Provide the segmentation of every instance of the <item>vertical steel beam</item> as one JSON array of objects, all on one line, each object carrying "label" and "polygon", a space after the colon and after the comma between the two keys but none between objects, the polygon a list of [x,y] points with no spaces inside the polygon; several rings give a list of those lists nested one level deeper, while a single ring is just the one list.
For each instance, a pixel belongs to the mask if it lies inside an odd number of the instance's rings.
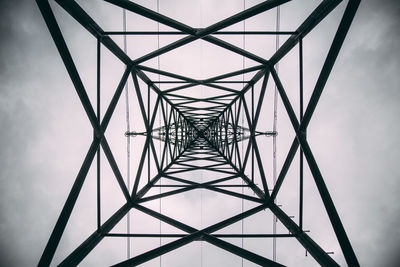
[{"label": "vertical steel beam", "polygon": [[[97,227],[98,231],[100,230],[101,222],[101,174],[100,147],[98,147],[97,152],[97,175],[96,179],[97,199]],[[101,91],[100,93],[101,87],[101,47],[100,38],[97,38],[97,117],[99,125],[100,125],[100,120],[101,112],[100,114],[101,104]]]},{"label": "vertical steel beam", "polygon": [[[148,85],[147,88],[147,125],[151,124],[150,123],[150,89],[150,85]],[[148,182],[150,182],[150,148],[151,147],[147,146],[147,166]],[[149,130],[147,130],[147,135],[149,135]]]},{"label": "vertical steel beam", "polygon": [[[303,153],[302,148],[300,148],[299,155],[299,226],[302,231],[303,227],[303,193],[304,181],[303,172],[304,174],[303,167]],[[299,41],[299,103],[300,101],[299,108],[299,115],[300,121],[302,121],[304,112],[303,109],[303,101],[304,103],[303,96],[303,42],[301,38]]]}]

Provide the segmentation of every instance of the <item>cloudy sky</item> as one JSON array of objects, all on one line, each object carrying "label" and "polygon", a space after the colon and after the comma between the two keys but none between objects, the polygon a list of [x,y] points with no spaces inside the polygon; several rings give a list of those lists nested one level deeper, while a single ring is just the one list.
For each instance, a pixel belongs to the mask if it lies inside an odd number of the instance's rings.
[{"label": "cloudy sky", "polygon": [[[388,0],[381,1],[363,0],[309,128],[310,143],[352,244],[362,266],[395,266],[400,248],[400,206],[399,202],[400,174],[397,163],[400,158],[400,150],[398,117],[400,113],[400,86],[398,45],[400,40],[400,3]],[[0,66],[0,123],[1,127],[0,174],[0,248],[2,266],[30,266],[37,264],[49,236],[91,141],[91,128],[36,4],[30,0],[18,1],[4,0],[0,2],[1,22],[0,57],[3,62]],[[91,170],[55,258],[57,263],[91,233],[95,224],[95,172]],[[55,12],[77,65],[84,75],[83,80],[93,101],[95,82],[95,40],[89,35],[55,4]],[[206,1],[198,1],[192,4],[160,0],[160,12],[197,27],[206,26],[242,10],[243,1],[222,1],[216,6]],[[343,8],[342,4],[305,43],[305,64],[309,71],[305,85],[311,88],[316,76],[312,72],[320,67]],[[343,265],[339,249],[333,238],[324,236],[318,240],[318,233],[331,234],[329,222],[323,212],[310,177],[307,186],[305,223],[311,231],[310,235],[323,244],[324,249],[335,252],[334,258]],[[196,52],[193,58],[202,62],[191,72],[186,69],[183,61],[169,66],[166,62],[168,58],[161,58],[161,65],[166,67],[181,66],[174,70],[186,75],[208,76],[219,66],[217,61],[209,68],[207,58],[212,59],[215,52],[205,52],[208,45],[191,47],[186,53]],[[124,103],[118,105],[116,113],[120,118],[111,121],[109,132],[111,147],[125,172]],[[86,8],[107,27],[121,27],[121,10],[81,0],[82,6]],[[303,10],[295,9],[296,5],[282,8],[282,28],[298,25],[298,20],[305,17],[319,1],[308,0]],[[112,264],[125,255],[125,241],[108,240],[96,253],[108,256],[101,263]],[[186,204],[172,199],[170,205],[180,203],[179,211],[171,214],[197,227],[217,212],[206,215],[200,221],[187,215],[197,204],[195,194]],[[114,180],[105,183],[104,198],[113,199],[105,206],[104,219],[124,201]],[[114,75],[104,77],[104,86],[114,88],[121,76],[122,65],[105,52],[104,59]],[[241,263],[204,245],[209,259],[221,259],[205,261],[205,265]],[[297,261],[287,260],[282,244],[280,251],[278,242],[278,261],[292,266],[296,261],[308,266],[315,264],[309,257],[305,259],[303,250],[296,254]],[[135,51],[143,52],[157,48],[157,39],[138,40],[136,51],[131,39],[129,49],[132,57],[137,57]],[[293,138],[290,134],[285,135],[285,126],[287,122],[281,106],[280,160],[285,156],[288,145],[285,138]],[[147,24],[128,15],[128,27],[156,30],[156,23]],[[187,259],[198,256],[199,244],[193,244],[188,250],[179,250],[176,255],[186,255]],[[134,253],[158,245],[158,241],[134,244]],[[232,214],[239,212],[238,204],[219,199],[233,210]],[[212,206],[213,195],[204,194],[204,207]],[[98,266],[99,262],[93,256],[85,262],[85,266]],[[139,121],[134,102],[131,107],[133,124]],[[282,75],[291,70],[290,64],[282,62]],[[241,67],[242,62],[240,57],[229,65]],[[105,176],[113,176],[106,163],[104,167]],[[158,226],[157,222],[141,229],[145,231]],[[103,111],[111,93],[105,92]],[[149,1],[145,5],[155,10],[155,1]],[[165,266],[177,266],[178,262],[166,261]],[[256,21],[250,22],[247,27],[258,26]],[[246,6],[254,5],[256,1],[246,1]],[[137,221],[148,222],[138,214]],[[189,16],[185,7],[197,15]],[[185,259],[181,259],[180,266],[185,266]]]}]

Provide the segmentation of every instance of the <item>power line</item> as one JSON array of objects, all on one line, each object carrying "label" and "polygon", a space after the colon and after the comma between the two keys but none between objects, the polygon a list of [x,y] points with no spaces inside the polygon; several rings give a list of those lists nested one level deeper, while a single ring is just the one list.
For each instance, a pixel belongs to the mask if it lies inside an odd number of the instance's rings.
[{"label": "power line", "polygon": [[[273,186],[275,187],[277,176],[276,156],[277,152],[276,135],[273,135]],[[275,83],[274,98],[274,102],[273,125],[273,132],[277,133],[277,95],[278,93],[277,86]],[[276,9],[276,31],[278,32],[280,29],[280,7],[279,5]],[[273,260],[276,261],[276,252],[277,246],[276,239],[275,237],[272,239],[273,243]],[[273,234],[275,235],[277,232],[277,219],[276,215],[273,215]],[[275,51],[278,51],[279,47],[279,35],[276,35]],[[279,63],[276,63],[275,68],[277,74],[279,71]],[[276,201],[276,197],[274,201],[275,203]]]},{"label": "power line", "polygon": [[[126,132],[130,132],[130,124],[129,103],[129,97],[128,86],[128,82],[126,82],[125,87],[125,92],[126,114]],[[130,186],[130,137],[128,134],[127,139],[127,150],[126,148],[127,154],[127,179],[126,177],[128,190],[129,190]],[[126,11],[127,10],[123,9],[123,30],[125,33],[126,29]],[[130,212],[128,212],[127,215],[127,223],[126,227],[127,229],[127,233],[130,234]],[[130,256],[130,238],[128,235],[127,240],[127,257],[129,260]],[[127,53],[127,40],[126,35],[123,35],[124,47],[124,51],[126,55]]]}]

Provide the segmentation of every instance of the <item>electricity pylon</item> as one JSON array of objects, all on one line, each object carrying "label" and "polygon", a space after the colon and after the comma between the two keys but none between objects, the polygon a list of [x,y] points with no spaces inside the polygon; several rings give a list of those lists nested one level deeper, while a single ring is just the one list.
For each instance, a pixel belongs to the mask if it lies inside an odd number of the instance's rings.
[{"label": "electricity pylon", "polygon": [[[302,86],[303,58],[303,39],[340,4],[340,0],[323,0],[297,28],[289,32],[258,32],[224,31],[225,28],[285,4],[288,0],[267,0],[205,28],[194,28],[127,0],[105,0],[109,3],[174,29],[170,32],[105,32],[75,0],[56,0],[57,4],[87,30],[97,41],[97,94],[97,112],[91,103],[48,0],[36,0],[44,19],[94,131],[94,137],[74,183],[42,255],[38,266],[49,266],[53,258],[91,165],[101,149],[110,165],[126,203],[107,220],[101,223],[98,194],[98,228],[59,265],[73,266],[78,264],[106,237],[111,235],[111,231],[130,210],[141,211],[180,230],[186,234],[152,234],[147,236],[166,237],[172,236],[178,239],[119,263],[114,266],[136,266],[194,241],[202,240],[262,266],[283,266],[274,261],[228,242],[221,238],[295,238],[321,266],[339,266],[302,228],[302,198],[300,204],[299,221],[295,221],[276,204],[275,200],[296,155],[305,158],[348,266],[360,266],[312,152],[306,133],[311,119],[358,7],[360,0],[349,0],[303,115]],[[204,189],[252,202],[254,207],[202,229],[198,229],[144,206],[143,203],[197,189]],[[200,39],[244,57],[254,63],[253,66],[201,80],[146,66],[143,63]],[[145,132],[126,132],[127,136],[143,136],[145,140],[141,154],[136,159],[140,163],[131,188],[127,187],[106,137],[105,132],[128,79],[132,79],[134,91],[145,126]],[[263,119],[262,108],[267,86],[271,82],[275,84],[284,107],[290,120],[295,135],[274,186],[267,183],[265,164],[258,143],[258,136],[277,136],[275,131],[260,131],[257,127],[259,121]],[[120,81],[102,119],[99,112],[100,84],[100,50],[106,48],[125,65]],[[180,39],[136,59],[131,58],[113,41],[111,35],[184,35]],[[265,210],[274,214],[290,234],[219,234],[215,232]],[[223,35],[244,35],[248,34],[267,35],[285,34],[289,37],[268,60],[219,38]],[[298,49],[300,80],[299,84],[301,112],[297,115],[275,66],[293,49]],[[181,90],[198,86],[212,88],[224,93],[201,98],[179,94]],[[178,176],[199,170],[220,174],[219,178],[205,182],[197,182]],[[147,194],[161,179],[175,182],[169,191],[152,195]],[[145,179],[144,171],[146,156],[155,166],[158,173],[141,187],[140,182]],[[143,89],[151,89],[157,96],[151,108],[147,107],[143,97]],[[155,74],[168,79],[162,82],[170,85],[169,89],[161,90],[158,81],[151,78]],[[229,189],[246,186],[254,195],[243,194]],[[162,140],[163,146],[157,155],[154,139]],[[230,80],[245,74],[253,77],[248,80]],[[155,127],[156,114],[161,114],[161,127]],[[254,167],[259,174],[260,186],[254,180]],[[231,84],[240,84],[241,89],[233,89]],[[254,99],[255,86],[258,91],[258,99]],[[120,237],[136,236],[127,232]],[[203,103],[200,108],[195,103]],[[199,161],[207,163],[200,166]]]}]

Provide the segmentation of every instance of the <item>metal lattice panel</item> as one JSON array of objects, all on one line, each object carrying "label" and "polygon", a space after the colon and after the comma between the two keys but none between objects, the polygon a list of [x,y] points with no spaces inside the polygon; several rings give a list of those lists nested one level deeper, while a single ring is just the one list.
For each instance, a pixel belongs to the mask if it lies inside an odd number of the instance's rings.
[{"label": "metal lattice panel", "polygon": [[[114,266],[136,266],[195,241],[201,240],[232,253],[261,266],[283,266],[276,262],[225,240],[229,238],[295,238],[322,266],[339,266],[304,230],[302,223],[302,202],[300,206],[299,222],[295,222],[274,202],[295,156],[299,154],[302,174],[303,155],[308,165],[348,266],[359,266],[358,262],[313,154],[306,136],[308,126],[359,4],[359,0],[349,0],[308,103],[303,113],[302,87],[303,57],[303,39],[330,13],[342,2],[335,0],[323,0],[297,28],[287,32],[245,31],[225,31],[228,27],[284,4],[288,0],[267,0],[205,28],[194,28],[127,0],[105,0],[109,3],[174,29],[173,31],[155,32],[130,32],[104,31],[78,3],[72,0],[57,0],[56,2],[97,40],[97,111],[92,105],[48,1],[36,0],[94,131],[94,137],[71,190],[40,260],[39,266],[49,266],[53,258],[91,165],[101,149],[112,169],[126,203],[104,222],[98,218],[98,228],[62,262],[59,266],[76,266],[106,237],[115,236],[178,238],[170,242],[119,263]],[[147,202],[191,191],[204,189],[248,201],[253,206],[245,211],[201,229],[196,228],[145,206]],[[159,68],[153,68],[145,64],[150,60],[181,47],[200,40],[239,55],[252,62],[251,66],[204,79],[188,77]],[[145,130],[125,132],[127,138],[139,136],[145,140],[142,150],[134,156],[138,163],[132,186],[128,187],[115,159],[105,133],[128,79],[132,79],[133,85],[129,92],[135,95]],[[265,136],[276,137],[278,133],[275,129],[260,130],[257,124],[265,118],[262,110],[267,87],[272,82],[276,87],[293,129],[294,137],[274,186],[268,182],[266,165],[258,140]],[[100,50],[106,48],[126,66],[104,116],[100,118]],[[167,234],[116,234],[111,231],[131,210],[140,211],[185,233]],[[218,231],[265,210],[272,213],[288,230],[289,234],[222,234]],[[130,58],[113,39],[113,35],[171,35],[183,37],[135,59]],[[278,35],[287,35],[287,39],[271,57],[266,59],[224,40],[221,35]],[[300,81],[300,113],[296,114],[280,75],[274,67],[293,49],[298,49]],[[193,180],[189,174],[197,171],[206,171],[213,179],[201,182]],[[151,160],[157,173],[146,181],[146,157],[149,168]],[[190,92],[200,87],[206,88],[207,96],[198,96]],[[169,190],[149,195],[151,190],[159,186]],[[245,187],[254,194],[248,194],[232,189]],[[154,140],[162,144],[161,150],[157,151]],[[150,90],[156,97],[150,104]],[[256,171],[259,176],[259,183],[254,180]],[[162,179],[168,182],[161,185],[157,183]],[[100,161],[98,155],[97,164],[99,170]],[[243,75],[252,76],[244,80]],[[161,123],[156,126],[158,118]]]}]

